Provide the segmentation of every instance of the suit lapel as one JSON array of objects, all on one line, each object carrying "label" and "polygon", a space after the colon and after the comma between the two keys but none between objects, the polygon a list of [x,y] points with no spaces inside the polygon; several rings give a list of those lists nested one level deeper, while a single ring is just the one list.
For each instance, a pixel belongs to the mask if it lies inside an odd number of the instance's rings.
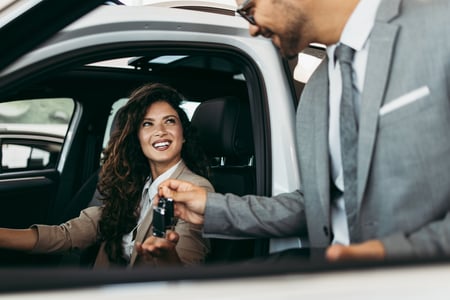
[{"label": "suit lapel", "polygon": [[311,88],[315,91],[312,101],[312,105],[314,105],[315,114],[314,125],[315,162],[316,172],[316,182],[321,203],[325,212],[329,212],[330,196],[330,175],[328,138],[329,118],[328,108],[329,104],[329,93],[328,62],[328,58],[325,58],[317,70],[317,79],[313,81],[316,86]]},{"label": "suit lapel", "polygon": [[[135,242],[139,242],[142,243],[145,239],[147,236],[147,234],[150,229],[152,223],[153,215],[153,206],[151,206],[151,207],[148,211],[143,221],[140,225],[137,232],[135,240]],[[130,260],[129,266],[133,266],[135,262],[137,257],[137,252],[132,250],[132,254]]]},{"label": "suit lapel", "polygon": [[399,28],[395,25],[387,23],[398,14],[401,0],[387,0],[380,3],[375,24],[370,37],[370,45],[366,71],[365,83],[361,97],[360,125],[359,129],[358,160],[358,204],[360,207],[365,187],[366,187],[378,124],[379,110],[384,98],[390,71],[392,57]]}]

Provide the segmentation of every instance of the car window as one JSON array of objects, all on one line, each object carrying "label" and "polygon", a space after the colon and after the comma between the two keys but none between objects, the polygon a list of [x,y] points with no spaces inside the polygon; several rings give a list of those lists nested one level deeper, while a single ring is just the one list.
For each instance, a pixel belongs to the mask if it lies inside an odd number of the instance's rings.
[{"label": "car window", "polygon": [[61,150],[70,120],[74,110],[74,100],[67,98],[51,98],[47,99],[30,99],[0,103],[0,123],[1,167],[0,172],[5,172],[53,168],[55,167]]}]

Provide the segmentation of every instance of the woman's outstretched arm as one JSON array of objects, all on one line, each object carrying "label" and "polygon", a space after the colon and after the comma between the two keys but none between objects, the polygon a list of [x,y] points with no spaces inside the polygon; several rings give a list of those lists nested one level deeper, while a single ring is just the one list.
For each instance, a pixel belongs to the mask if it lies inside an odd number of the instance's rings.
[{"label": "woman's outstretched arm", "polygon": [[36,244],[38,239],[38,234],[36,228],[20,229],[16,229],[0,228],[0,248],[17,250],[28,251],[32,250]]}]

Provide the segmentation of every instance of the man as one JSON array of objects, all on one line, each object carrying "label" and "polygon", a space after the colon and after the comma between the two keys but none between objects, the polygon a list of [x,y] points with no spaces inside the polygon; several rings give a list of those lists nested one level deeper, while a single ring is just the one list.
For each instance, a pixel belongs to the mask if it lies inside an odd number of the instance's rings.
[{"label": "man", "polygon": [[[403,257],[428,257],[438,255],[450,255],[450,124],[450,27],[448,23],[450,5],[448,0],[248,0],[241,3],[238,12],[250,22],[249,32],[254,36],[261,35],[271,39],[285,57],[292,57],[313,42],[327,45],[327,57],[310,79],[302,95],[297,114],[297,132],[301,185],[300,190],[270,198],[253,196],[240,197],[210,193],[189,183],[173,180],[166,181],[160,187],[159,195],[176,199],[176,215],[191,222],[204,225],[204,233],[235,236],[270,237],[284,237],[299,236],[307,231],[310,247],[327,247],[326,258],[331,261],[350,259],[368,259],[379,260]],[[339,49],[350,49],[347,61],[351,75],[345,73],[346,65]],[[354,111],[353,117],[343,116],[344,102]],[[353,143],[344,142],[349,135]]]}]

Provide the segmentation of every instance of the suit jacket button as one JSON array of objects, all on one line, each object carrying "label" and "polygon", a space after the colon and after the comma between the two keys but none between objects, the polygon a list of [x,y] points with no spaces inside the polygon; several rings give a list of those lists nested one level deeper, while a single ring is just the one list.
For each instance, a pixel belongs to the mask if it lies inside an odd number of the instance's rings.
[{"label": "suit jacket button", "polygon": [[329,230],[327,226],[324,226],[323,229],[325,235],[328,236],[329,236]]}]

